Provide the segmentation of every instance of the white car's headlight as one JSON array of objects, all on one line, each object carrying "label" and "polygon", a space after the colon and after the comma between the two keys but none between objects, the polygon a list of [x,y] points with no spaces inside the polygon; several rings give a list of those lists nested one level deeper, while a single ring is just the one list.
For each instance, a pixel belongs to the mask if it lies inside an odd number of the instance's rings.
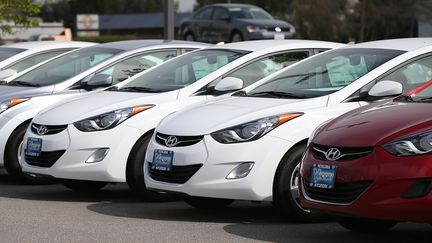
[{"label": "white car's headlight", "polygon": [[0,103],[0,113],[1,113],[12,107],[24,102],[30,100],[30,98],[15,98],[13,99],[7,100]]},{"label": "white car's headlight", "polygon": [[396,156],[401,156],[420,155],[430,153],[432,152],[432,132],[428,132],[416,135],[390,142],[383,145],[383,148],[390,153]]},{"label": "white car's headlight", "polygon": [[211,133],[212,138],[221,143],[227,144],[231,143],[235,143],[246,142],[256,140],[263,136],[278,126],[286,122],[304,114],[302,113],[287,113],[289,114],[284,114],[273,116],[263,118],[239,125],[231,127]]},{"label": "white car's headlight", "polygon": [[121,109],[106,113],[79,121],[75,122],[73,125],[79,130],[84,132],[88,132],[104,130],[110,129],[115,127],[124,121],[133,116],[141,112],[149,109],[155,106],[153,105],[143,105],[127,108]]}]

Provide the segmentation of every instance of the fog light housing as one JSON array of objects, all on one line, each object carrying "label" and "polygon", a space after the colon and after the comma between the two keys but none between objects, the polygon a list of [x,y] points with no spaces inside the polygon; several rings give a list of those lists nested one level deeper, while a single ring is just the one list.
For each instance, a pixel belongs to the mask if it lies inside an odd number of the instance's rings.
[{"label": "fog light housing", "polygon": [[97,149],[86,161],[86,163],[93,163],[102,161],[108,153],[109,152],[109,148],[99,148],[101,149]]},{"label": "fog light housing", "polygon": [[226,177],[226,179],[240,179],[246,177],[254,166],[254,162],[245,162],[240,164],[231,171]]},{"label": "fog light housing", "polygon": [[409,199],[414,198],[418,198],[423,197],[430,193],[432,190],[432,180],[430,179],[426,179],[417,182],[410,186],[401,196],[401,198]]}]

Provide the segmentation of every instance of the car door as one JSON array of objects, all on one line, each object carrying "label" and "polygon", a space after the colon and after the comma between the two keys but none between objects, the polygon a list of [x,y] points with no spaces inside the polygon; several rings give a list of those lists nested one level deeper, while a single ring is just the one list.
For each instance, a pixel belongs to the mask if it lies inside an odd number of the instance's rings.
[{"label": "car door", "polygon": [[210,42],[211,38],[210,37],[210,27],[212,20],[213,7],[207,7],[205,8],[204,8],[195,15],[192,24],[195,35],[195,37],[197,41]]},{"label": "car door", "polygon": [[220,7],[215,7],[213,12],[211,25],[210,26],[210,35],[211,41],[212,43],[223,42],[228,42],[230,37],[231,27],[230,22],[231,20],[228,12],[226,8]]}]

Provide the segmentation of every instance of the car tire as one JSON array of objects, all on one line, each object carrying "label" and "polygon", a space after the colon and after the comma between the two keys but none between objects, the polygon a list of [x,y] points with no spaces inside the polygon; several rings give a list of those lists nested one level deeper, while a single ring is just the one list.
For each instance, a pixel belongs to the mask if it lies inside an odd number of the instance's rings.
[{"label": "car tire", "polygon": [[302,156],[306,148],[306,144],[302,144],[295,147],[284,156],[281,161],[276,172],[273,189],[273,205],[286,216],[290,219],[298,222],[307,223],[324,221],[325,217],[323,214],[316,212],[312,212],[304,209],[300,206],[299,197],[298,178],[299,180],[299,167]]},{"label": "car tire", "polygon": [[339,220],[338,218],[338,223],[343,227],[347,229],[355,232],[366,233],[375,233],[384,232],[389,230],[397,224],[397,222],[389,221],[370,220],[368,219],[346,218],[340,218]]},{"label": "car tire", "polygon": [[201,209],[213,209],[224,208],[231,204],[234,200],[228,199],[208,198],[204,197],[186,196],[183,200],[188,204],[193,207]]},{"label": "car tire", "polygon": [[188,32],[184,35],[184,40],[187,41],[196,41],[196,39],[194,35],[192,34],[194,33]]},{"label": "car tire", "polygon": [[128,159],[126,171],[126,180],[129,187],[135,195],[147,201],[166,201],[176,199],[176,196],[170,194],[153,191],[147,189],[145,184],[144,177],[144,168],[145,156],[147,149],[147,147],[152,135],[150,134],[139,139],[132,149]]},{"label": "car tire", "polygon": [[22,183],[29,184],[45,184],[49,183],[53,180],[48,177],[44,177],[32,176],[28,174],[22,172],[22,169],[19,162],[19,155],[25,133],[30,123],[23,123],[17,128],[13,131],[8,140],[5,147],[4,162],[4,166],[8,174],[15,180]]},{"label": "car tire", "polygon": [[79,192],[94,192],[98,191],[107,185],[109,183],[103,182],[94,181],[74,180],[62,180],[63,185],[68,188],[74,191]]},{"label": "car tire", "polygon": [[233,42],[239,42],[244,40],[244,39],[241,33],[237,31],[236,31],[232,33],[230,39],[231,44]]}]

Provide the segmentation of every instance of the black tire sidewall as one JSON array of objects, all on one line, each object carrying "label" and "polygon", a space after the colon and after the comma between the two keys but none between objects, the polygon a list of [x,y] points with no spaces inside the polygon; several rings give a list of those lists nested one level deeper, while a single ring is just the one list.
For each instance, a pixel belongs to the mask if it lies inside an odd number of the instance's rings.
[{"label": "black tire sidewall", "polygon": [[243,41],[244,39],[242,35],[239,31],[236,31],[232,33],[230,40],[231,44],[234,40],[234,38],[236,35],[239,36],[239,41]]},{"label": "black tire sidewall", "polygon": [[146,190],[144,179],[144,168],[145,156],[147,149],[148,144],[151,138],[151,135],[145,135],[136,142],[131,151],[128,160],[126,168],[126,180],[131,190],[139,194],[144,193]]},{"label": "black tire sidewall", "polygon": [[21,167],[18,159],[18,155],[19,151],[18,151],[23,139],[26,131],[28,127],[29,123],[24,123],[14,130],[10,136],[5,147],[4,158],[4,166],[9,175],[13,176],[17,179],[22,179],[23,175]]}]

